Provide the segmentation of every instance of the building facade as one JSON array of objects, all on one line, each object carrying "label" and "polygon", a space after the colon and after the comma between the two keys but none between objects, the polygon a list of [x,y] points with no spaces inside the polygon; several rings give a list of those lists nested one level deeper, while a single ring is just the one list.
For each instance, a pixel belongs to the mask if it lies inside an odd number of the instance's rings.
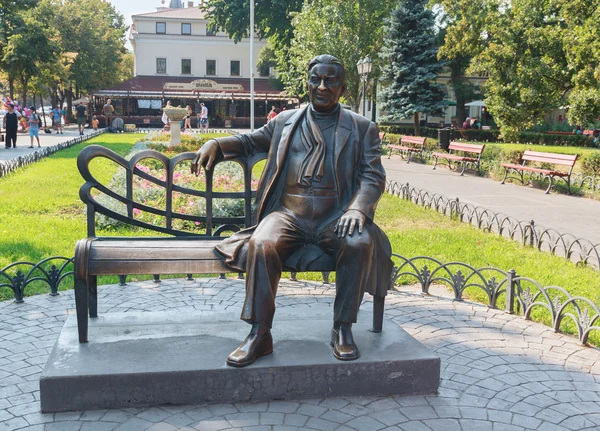
[{"label": "building facade", "polygon": [[[219,126],[227,121],[235,126],[243,127],[249,124],[250,106],[250,41],[246,38],[235,44],[225,33],[213,31],[205,15],[194,2],[189,1],[184,5],[180,0],[171,0],[169,8],[159,7],[156,11],[132,16],[130,40],[134,50],[134,78],[112,88],[95,92],[96,111],[110,98],[118,115],[125,117],[126,122],[155,124],[160,117],[162,108],[169,99],[174,106],[191,106],[197,113],[200,103],[207,105],[212,125]],[[272,105],[282,109],[297,105],[297,100],[288,98],[281,90],[272,87],[268,71],[261,72],[256,66],[261,49],[265,46],[265,42],[255,38],[254,49],[255,107],[255,120],[258,125],[263,124]]]}]

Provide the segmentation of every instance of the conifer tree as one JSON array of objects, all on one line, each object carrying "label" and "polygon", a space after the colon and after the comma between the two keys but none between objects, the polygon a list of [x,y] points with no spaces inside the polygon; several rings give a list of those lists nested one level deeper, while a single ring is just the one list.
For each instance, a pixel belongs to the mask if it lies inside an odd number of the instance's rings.
[{"label": "conifer tree", "polygon": [[437,48],[434,28],[435,20],[433,12],[426,8],[427,0],[402,0],[387,21],[383,47],[381,51],[383,88],[381,92],[381,106],[384,113],[383,119],[387,121],[395,121],[413,116],[416,136],[420,135],[419,122],[419,113],[434,115],[442,113],[444,108],[445,89],[443,85],[433,82],[445,64],[437,59]]}]

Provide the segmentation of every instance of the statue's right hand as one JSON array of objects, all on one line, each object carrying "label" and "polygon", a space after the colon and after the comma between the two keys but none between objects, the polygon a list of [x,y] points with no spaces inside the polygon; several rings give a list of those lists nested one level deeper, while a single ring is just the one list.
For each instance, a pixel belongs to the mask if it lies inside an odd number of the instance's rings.
[{"label": "statue's right hand", "polygon": [[202,166],[207,170],[211,170],[218,156],[219,150],[219,146],[217,140],[209,140],[197,151],[192,162],[191,168],[191,172],[196,175],[200,175],[200,166]]}]

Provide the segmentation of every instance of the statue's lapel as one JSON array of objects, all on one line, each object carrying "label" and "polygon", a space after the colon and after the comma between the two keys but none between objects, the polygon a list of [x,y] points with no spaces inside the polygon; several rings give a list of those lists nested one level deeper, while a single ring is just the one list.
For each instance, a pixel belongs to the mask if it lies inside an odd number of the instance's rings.
[{"label": "statue's lapel", "polygon": [[278,172],[280,170],[286,158],[289,147],[290,141],[295,131],[305,112],[306,107],[305,109],[298,110],[295,114],[291,115],[287,120],[282,131],[278,146],[276,164]]},{"label": "statue's lapel", "polygon": [[338,167],[338,160],[341,153],[343,149],[346,145],[352,132],[353,128],[353,124],[351,116],[349,115],[343,107],[340,107],[340,115],[338,121],[338,126],[336,130],[335,147],[335,166]]}]

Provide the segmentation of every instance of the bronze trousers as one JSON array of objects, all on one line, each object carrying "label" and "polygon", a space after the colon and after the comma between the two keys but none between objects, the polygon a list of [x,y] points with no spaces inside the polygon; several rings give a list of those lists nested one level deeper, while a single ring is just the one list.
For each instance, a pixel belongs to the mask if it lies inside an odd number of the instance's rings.
[{"label": "bronze trousers", "polygon": [[295,213],[287,209],[272,212],[259,223],[249,241],[246,270],[246,297],[241,318],[250,323],[260,323],[271,327],[275,311],[275,298],[284,263],[296,251],[309,244],[314,244],[333,257],[336,263],[336,295],[334,305],[334,322],[352,323],[356,322],[358,310],[373,262],[374,238],[370,232],[371,224],[365,225],[361,235],[356,229],[353,234],[339,239],[333,228],[343,213],[339,211],[328,211],[328,216],[321,216],[320,205],[312,206],[306,202]]}]

